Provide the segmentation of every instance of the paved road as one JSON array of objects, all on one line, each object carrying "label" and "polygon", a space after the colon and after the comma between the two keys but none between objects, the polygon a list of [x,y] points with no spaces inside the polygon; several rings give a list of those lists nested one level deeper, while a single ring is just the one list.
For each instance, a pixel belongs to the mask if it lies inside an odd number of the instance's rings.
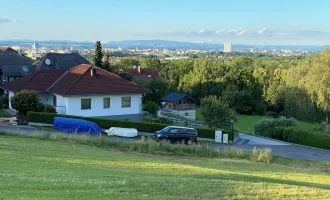
[{"label": "paved road", "polygon": [[[209,144],[210,148],[213,148],[217,150],[220,150],[228,148],[238,148],[244,150],[251,151],[255,146],[257,149],[261,149],[270,148],[274,154],[296,159],[306,159],[315,160],[330,161],[330,151],[301,146],[282,142],[276,141],[269,139],[253,136],[242,134],[240,134],[240,138],[247,139],[248,142],[243,144],[226,145],[216,144]],[[49,134],[53,132],[41,131],[32,127],[28,126],[16,126],[0,125],[0,132],[6,132],[26,134],[29,135],[38,132],[44,134]],[[136,138],[130,138],[112,137],[108,138],[112,140],[123,141],[128,141],[133,142],[139,140]],[[148,133],[140,133],[140,135],[148,135]]]}]

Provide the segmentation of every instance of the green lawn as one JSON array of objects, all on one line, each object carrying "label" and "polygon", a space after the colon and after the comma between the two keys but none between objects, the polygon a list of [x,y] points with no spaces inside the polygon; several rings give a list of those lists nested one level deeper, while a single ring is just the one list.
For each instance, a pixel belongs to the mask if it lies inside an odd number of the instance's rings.
[{"label": "green lawn", "polygon": [[[236,121],[234,125],[236,130],[243,133],[253,134],[254,132],[254,125],[259,121],[266,118],[270,118],[269,117],[263,116],[253,115],[255,116],[247,115],[236,115],[235,117],[237,121]],[[298,126],[298,128],[305,130],[311,129],[314,124],[312,123],[299,121]],[[200,109],[198,108],[196,112],[196,120],[202,122],[204,122],[204,118],[201,113]]]},{"label": "green lawn", "polygon": [[0,109],[0,117],[10,117],[10,114],[5,111],[2,109]]},{"label": "green lawn", "polygon": [[330,199],[330,163],[306,161],[296,161],[280,158],[271,164],[256,163],[246,160],[205,158],[182,156],[165,156],[113,150],[78,144],[68,141],[48,141],[31,138],[27,138],[16,136],[0,136],[0,199],[254,199]]}]

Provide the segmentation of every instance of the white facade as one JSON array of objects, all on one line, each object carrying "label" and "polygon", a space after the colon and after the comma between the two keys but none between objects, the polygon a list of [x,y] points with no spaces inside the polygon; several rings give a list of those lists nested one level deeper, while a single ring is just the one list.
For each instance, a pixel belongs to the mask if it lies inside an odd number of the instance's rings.
[{"label": "white facade", "polygon": [[224,43],[224,52],[232,52],[232,43],[230,42],[226,43]]},{"label": "white facade", "polygon": [[[142,94],[136,95],[117,95],[83,96],[72,96],[64,97],[57,94],[57,108],[62,106],[66,107],[66,114],[71,115],[75,115],[88,117],[99,116],[108,116],[123,115],[142,114]],[[81,110],[81,99],[91,99],[91,109]],[[122,97],[131,97],[131,107],[124,108],[123,109],[121,105],[122,101]],[[107,98],[110,97],[110,108],[104,108],[103,102],[104,98]]]},{"label": "white facade", "polygon": [[[142,115],[142,94],[113,95],[102,95],[80,96],[63,96],[55,94],[44,92],[38,94],[41,103],[53,105],[53,99],[56,95],[56,110],[58,114],[63,114],[80,116],[89,117],[104,117],[119,116]],[[81,99],[91,99],[91,109],[81,109]],[[122,97],[131,97],[131,106],[122,108]],[[110,108],[104,108],[104,98],[110,98]],[[9,91],[9,98],[15,94]],[[9,102],[9,108],[12,109],[10,101]],[[126,119],[124,116],[123,119]],[[128,116],[127,119],[130,119]]]},{"label": "white facade", "polygon": [[10,91],[8,92],[9,104],[9,108],[12,109],[13,109],[11,105],[11,101],[10,100],[13,95],[14,97],[14,93]]}]

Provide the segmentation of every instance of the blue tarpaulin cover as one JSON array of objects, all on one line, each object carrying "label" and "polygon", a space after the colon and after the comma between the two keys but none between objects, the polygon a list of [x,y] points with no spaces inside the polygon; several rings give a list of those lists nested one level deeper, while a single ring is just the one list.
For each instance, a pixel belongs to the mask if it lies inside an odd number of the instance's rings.
[{"label": "blue tarpaulin cover", "polygon": [[80,119],[67,118],[59,117],[55,117],[54,119],[53,126],[54,130],[70,132],[77,132],[86,133],[97,134],[101,134],[102,130],[101,129],[96,123]]}]

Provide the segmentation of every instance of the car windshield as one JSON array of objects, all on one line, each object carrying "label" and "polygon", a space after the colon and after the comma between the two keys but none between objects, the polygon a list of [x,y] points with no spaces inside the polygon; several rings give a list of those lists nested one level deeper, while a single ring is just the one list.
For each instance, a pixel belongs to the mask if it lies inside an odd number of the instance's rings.
[{"label": "car windshield", "polygon": [[165,128],[161,130],[160,129],[160,133],[164,133],[169,131],[171,128],[169,127],[167,127]]}]

